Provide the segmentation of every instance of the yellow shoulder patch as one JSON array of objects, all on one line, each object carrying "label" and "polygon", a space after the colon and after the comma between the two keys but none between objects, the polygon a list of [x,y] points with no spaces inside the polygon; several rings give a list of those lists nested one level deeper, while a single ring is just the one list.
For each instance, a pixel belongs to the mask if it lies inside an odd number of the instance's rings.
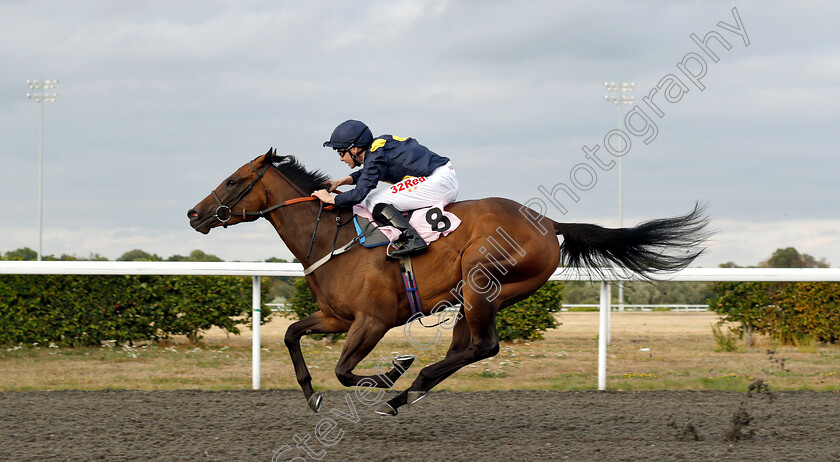
[{"label": "yellow shoulder patch", "polygon": [[404,137],[392,136],[393,139],[400,142],[405,141],[409,138],[408,137]]},{"label": "yellow shoulder patch", "polygon": [[377,138],[379,139],[375,139],[371,145],[370,149],[370,153],[375,151],[386,144],[386,140],[381,138]]}]

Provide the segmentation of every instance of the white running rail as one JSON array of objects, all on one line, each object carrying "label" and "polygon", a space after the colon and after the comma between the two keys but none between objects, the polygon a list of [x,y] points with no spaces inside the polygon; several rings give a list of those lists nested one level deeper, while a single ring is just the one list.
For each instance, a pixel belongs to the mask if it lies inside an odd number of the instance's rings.
[{"label": "white running rail", "polygon": [[[260,276],[303,276],[303,266],[298,263],[230,262],[132,262],[68,261],[0,261],[0,274],[66,274],[89,275],[216,275],[251,276],[253,281],[252,302],[253,319],[252,352],[252,389],[260,389],[260,310],[261,306]],[[753,281],[840,282],[840,268],[814,268],[792,269],[766,268],[689,268],[678,272],[657,276],[656,281]],[[636,275],[608,274],[598,275],[572,269],[559,269],[548,279],[555,281],[600,281],[598,376],[598,390],[606,390],[606,365],[610,310],[610,283],[619,281],[644,280]]]}]

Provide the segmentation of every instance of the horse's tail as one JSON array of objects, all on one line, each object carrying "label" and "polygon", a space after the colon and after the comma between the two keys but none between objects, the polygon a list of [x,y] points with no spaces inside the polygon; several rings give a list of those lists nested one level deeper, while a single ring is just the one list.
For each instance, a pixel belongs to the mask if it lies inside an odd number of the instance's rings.
[{"label": "horse's tail", "polygon": [[649,273],[673,271],[685,268],[706,249],[703,245],[710,235],[705,229],[709,220],[705,213],[705,206],[696,203],[694,210],[686,215],[677,217],[652,220],[631,228],[606,228],[591,224],[554,222],[554,228],[557,234],[563,236],[564,240],[561,246],[561,255],[563,266],[588,269],[600,272],[614,265],[644,276]]}]

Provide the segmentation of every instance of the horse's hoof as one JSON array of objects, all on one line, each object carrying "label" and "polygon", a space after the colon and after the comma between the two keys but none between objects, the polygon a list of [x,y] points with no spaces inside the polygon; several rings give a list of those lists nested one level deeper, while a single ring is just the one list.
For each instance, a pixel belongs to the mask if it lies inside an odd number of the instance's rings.
[{"label": "horse's hoof", "polygon": [[314,394],[307,400],[310,408],[316,413],[320,411],[322,403],[323,398],[322,394],[319,392]]},{"label": "horse's hoof", "polygon": [[407,355],[399,355],[394,358],[393,363],[394,366],[404,371],[408,369],[415,359],[414,355],[405,354]]},{"label": "horse's hoof", "polygon": [[420,391],[409,391],[407,394],[407,401],[408,405],[412,405],[426,396],[426,392]]},{"label": "horse's hoof", "polygon": [[379,406],[375,411],[376,414],[387,416],[396,416],[399,412],[388,403],[386,402]]}]

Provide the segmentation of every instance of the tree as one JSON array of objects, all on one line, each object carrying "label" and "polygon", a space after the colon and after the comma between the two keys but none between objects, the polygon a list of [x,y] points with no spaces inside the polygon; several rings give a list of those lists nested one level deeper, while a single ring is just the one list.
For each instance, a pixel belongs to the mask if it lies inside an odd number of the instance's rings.
[{"label": "tree", "polygon": [[139,249],[133,249],[133,250],[126,252],[116,260],[119,261],[162,261],[162,258],[155,254],[149,254],[149,253]]},{"label": "tree", "polygon": [[222,262],[223,260],[215,255],[207,254],[201,250],[195,249],[187,256],[177,255],[170,256],[166,261],[180,261],[203,262]]},{"label": "tree", "polygon": [[7,260],[24,261],[32,261],[37,260],[37,252],[28,247],[23,247],[12,251],[8,251],[4,253],[3,259]]},{"label": "tree", "polygon": [[823,257],[818,262],[813,256],[806,254],[800,254],[793,246],[786,248],[778,248],[768,259],[763,261],[758,264],[759,267],[772,268],[826,268],[830,266]]}]

